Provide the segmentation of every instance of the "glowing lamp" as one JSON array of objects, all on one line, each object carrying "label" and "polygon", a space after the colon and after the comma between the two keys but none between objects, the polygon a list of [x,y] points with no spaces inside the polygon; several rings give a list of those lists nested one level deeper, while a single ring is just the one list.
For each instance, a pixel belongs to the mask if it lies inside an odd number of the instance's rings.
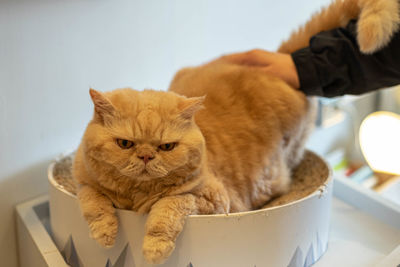
[{"label": "glowing lamp", "polygon": [[381,112],[376,112],[369,115],[365,118],[360,127],[359,137],[361,150],[367,162],[374,171],[400,175],[400,115],[391,112],[387,112],[379,111]]}]

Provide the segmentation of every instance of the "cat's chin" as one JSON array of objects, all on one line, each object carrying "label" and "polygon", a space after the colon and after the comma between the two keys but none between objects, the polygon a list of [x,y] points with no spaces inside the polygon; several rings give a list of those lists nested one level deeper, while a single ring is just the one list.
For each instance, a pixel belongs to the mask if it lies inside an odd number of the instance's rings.
[{"label": "cat's chin", "polygon": [[153,174],[147,171],[148,170],[143,170],[143,172],[135,177],[135,180],[142,182],[154,180],[160,178],[164,176],[164,175],[157,174]]}]

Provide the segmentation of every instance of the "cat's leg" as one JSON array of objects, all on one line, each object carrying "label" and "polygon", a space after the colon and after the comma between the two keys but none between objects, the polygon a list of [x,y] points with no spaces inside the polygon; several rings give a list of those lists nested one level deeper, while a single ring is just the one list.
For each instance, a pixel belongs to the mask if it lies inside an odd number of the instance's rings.
[{"label": "cat's leg", "polygon": [[289,191],[291,180],[291,173],[286,161],[282,152],[276,154],[274,159],[271,159],[270,165],[268,167],[267,185],[267,191],[270,198],[276,197],[286,193]]},{"label": "cat's leg", "polygon": [[185,221],[185,220],[188,215],[197,213],[196,201],[194,196],[191,194],[184,194],[186,195],[169,196],[160,200],[153,205],[149,214],[146,224],[145,235],[143,243],[143,255],[148,263],[157,264],[163,263],[169,256],[175,248],[175,241],[178,235],[182,231]]},{"label": "cat's leg", "polygon": [[115,214],[115,208],[114,208],[111,200],[107,197],[89,186],[85,185],[80,188],[78,193],[78,197],[82,213],[89,225],[91,237],[94,239],[104,247],[112,247],[114,244],[118,229],[118,220]]},{"label": "cat's leg", "polygon": [[310,135],[314,129],[317,115],[318,107],[318,100],[314,97],[307,97],[307,111],[306,115],[302,118],[300,122],[290,135],[288,139],[287,145],[283,147],[283,149],[287,165],[289,169],[293,169],[295,167],[300,163],[303,158],[306,143]]}]

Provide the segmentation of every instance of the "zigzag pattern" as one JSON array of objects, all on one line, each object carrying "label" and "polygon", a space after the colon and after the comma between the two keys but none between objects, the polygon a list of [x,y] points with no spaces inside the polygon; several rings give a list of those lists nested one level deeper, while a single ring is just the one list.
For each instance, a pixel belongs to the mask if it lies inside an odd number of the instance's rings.
[{"label": "zigzag pattern", "polygon": [[61,252],[67,264],[68,264],[72,267],[84,267],[77,253],[71,234],[64,248]]},{"label": "zigzag pattern", "polygon": [[[300,247],[297,247],[292,257],[288,267],[308,267],[315,263],[323,254],[326,248],[319,238],[319,234],[317,232],[316,243],[316,247],[314,252],[314,244],[312,243],[309,248],[304,258],[303,257],[303,253]],[[64,248],[61,252],[67,264],[68,264],[72,267],[85,267],[82,263],[76,250],[72,236],[70,236]],[[127,244],[113,265],[109,258],[105,264],[105,267],[135,267],[134,260],[133,256],[129,248],[129,244]],[[185,267],[194,267],[191,262]]]},{"label": "zigzag pattern", "polygon": [[313,242],[310,246],[304,259],[303,258],[303,253],[300,247],[298,246],[295,251],[288,266],[289,267],[308,267],[314,264],[323,254],[326,249],[326,247],[322,243],[319,237],[319,235],[317,232],[316,243],[316,250],[314,255],[314,247]]},{"label": "zigzag pattern", "polygon": [[131,253],[131,251],[129,248],[129,244],[127,244],[119,256],[114,264],[111,264],[111,263],[110,259],[108,259],[106,264],[105,267],[133,267],[135,266],[133,256]]},{"label": "zigzag pattern", "polygon": [[[85,267],[80,259],[73,241],[72,235],[71,234],[61,253],[63,256],[66,263],[72,267]],[[108,259],[104,266],[107,267],[135,267],[134,259],[128,244],[127,244],[113,265],[110,259]],[[186,267],[194,267],[191,262]]]}]

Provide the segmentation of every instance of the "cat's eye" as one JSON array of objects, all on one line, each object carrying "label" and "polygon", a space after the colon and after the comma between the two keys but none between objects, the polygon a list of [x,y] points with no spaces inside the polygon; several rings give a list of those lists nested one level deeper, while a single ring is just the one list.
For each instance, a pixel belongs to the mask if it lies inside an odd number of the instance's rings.
[{"label": "cat's eye", "polygon": [[116,139],[116,141],[120,148],[121,147],[123,149],[127,149],[131,148],[134,144],[133,142],[128,140],[122,139]]},{"label": "cat's eye", "polygon": [[165,151],[170,151],[175,148],[175,147],[177,143],[167,143],[166,144],[162,144],[158,147],[162,150]]}]

